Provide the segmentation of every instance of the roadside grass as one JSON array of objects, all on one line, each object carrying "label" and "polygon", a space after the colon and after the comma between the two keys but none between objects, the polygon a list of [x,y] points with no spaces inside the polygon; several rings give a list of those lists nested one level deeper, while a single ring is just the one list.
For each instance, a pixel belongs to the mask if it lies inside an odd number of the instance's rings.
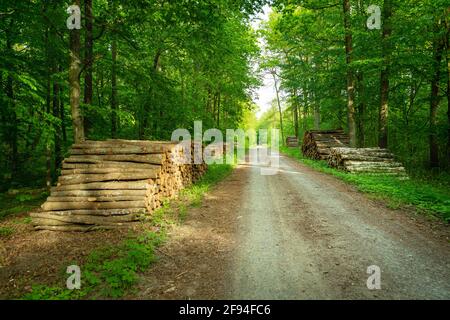
[{"label": "roadside grass", "polygon": [[288,148],[283,146],[280,149],[282,153],[298,160],[304,164],[317,170],[334,176],[357,187],[358,190],[369,194],[376,198],[381,199],[387,202],[387,206],[393,209],[397,209],[403,206],[413,206],[420,212],[429,215],[438,217],[450,223],[450,186],[444,183],[440,180],[434,181],[430,179],[422,179],[418,178],[402,179],[391,176],[359,174],[351,174],[329,167],[325,161],[317,161],[305,158],[302,154],[300,148]]},{"label": "roadside grass", "polygon": [[69,276],[64,268],[61,272],[61,282],[57,285],[51,286],[34,284],[30,293],[24,295],[21,299],[32,300],[63,300],[113,298],[121,298],[127,293],[132,291],[138,280],[138,274],[149,268],[157,259],[155,252],[160,245],[167,239],[167,230],[171,225],[183,222],[187,215],[188,208],[200,205],[206,192],[212,187],[230,174],[234,168],[229,165],[210,165],[207,172],[198,182],[182,191],[177,199],[170,200],[152,214],[151,219],[145,218],[141,221],[142,225],[142,231],[130,232],[128,238],[118,245],[105,247],[90,252],[84,264],[74,261],[72,265],[79,265],[81,270],[81,288],[77,290],[66,289],[65,282]]}]

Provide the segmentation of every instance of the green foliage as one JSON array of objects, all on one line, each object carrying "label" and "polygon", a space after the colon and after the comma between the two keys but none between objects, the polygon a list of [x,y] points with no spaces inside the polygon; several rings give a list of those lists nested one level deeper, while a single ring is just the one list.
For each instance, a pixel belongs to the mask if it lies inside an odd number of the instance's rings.
[{"label": "green foliage", "polygon": [[42,191],[42,189],[18,189],[16,190],[12,190],[9,192],[4,193],[0,193],[0,220],[10,215],[18,214],[30,211],[41,204],[44,199],[48,196],[47,192]]},{"label": "green foliage", "polygon": [[5,238],[10,236],[14,233],[14,229],[10,227],[0,227],[0,238]]},{"label": "green foliage", "polygon": [[[181,128],[192,129],[194,120],[202,120],[205,127],[234,128],[238,126],[247,110],[251,108],[251,92],[259,83],[253,71],[253,64],[259,53],[256,33],[251,29],[249,17],[261,8],[266,0],[161,1],[141,1],[116,0],[112,1],[93,1],[93,33],[94,37],[93,68],[93,98],[91,103],[85,103],[86,65],[88,58],[83,50],[82,72],[80,76],[81,106],[85,121],[86,135],[90,140],[112,138],[112,91],[113,65],[111,48],[113,42],[117,44],[116,76],[117,80],[117,137],[127,139],[169,140],[174,129]],[[0,192],[12,187],[45,185],[46,173],[49,169],[55,182],[59,165],[58,157],[64,157],[73,141],[68,82],[69,33],[66,26],[68,2],[60,0],[15,1],[5,0],[0,3],[0,142]],[[87,42],[84,24],[81,33],[81,47]],[[83,0],[81,11],[85,12]],[[87,19],[83,15],[83,25]],[[59,90],[54,92],[55,84]]]},{"label": "green foliage", "polygon": [[91,252],[87,259],[85,264],[81,267],[81,290],[71,290],[59,287],[51,287],[39,285],[32,286],[32,292],[22,298],[29,300],[54,300],[81,299],[102,297],[113,298],[119,298],[125,294],[137,281],[137,274],[150,266],[150,264],[156,261],[154,253],[155,248],[163,242],[165,238],[165,233],[161,231],[157,233],[153,232],[148,232],[141,235],[132,237],[117,246],[105,247]]},{"label": "green foliage", "polygon": [[330,174],[357,187],[361,191],[383,199],[388,201],[388,207],[395,208],[406,205],[413,206],[420,211],[441,217],[450,223],[450,188],[447,181],[447,185],[431,180],[425,180],[416,178],[406,179],[391,176],[355,174],[346,173],[329,167],[325,161],[316,161],[304,158],[299,148],[289,148],[283,147],[282,152],[301,161],[303,163],[319,171]]}]

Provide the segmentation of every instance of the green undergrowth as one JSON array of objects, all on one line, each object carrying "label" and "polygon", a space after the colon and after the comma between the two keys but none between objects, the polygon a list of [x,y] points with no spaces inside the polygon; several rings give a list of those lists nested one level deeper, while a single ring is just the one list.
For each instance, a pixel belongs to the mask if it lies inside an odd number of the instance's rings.
[{"label": "green undergrowth", "polygon": [[180,223],[186,218],[188,208],[201,205],[204,194],[212,187],[231,173],[233,167],[228,165],[210,165],[205,175],[196,183],[190,187],[183,190],[178,198],[167,202],[152,214],[151,221],[142,221],[144,231],[130,232],[126,240],[117,245],[110,245],[90,252],[84,263],[74,261],[69,265],[79,265],[81,270],[81,288],[73,290],[66,289],[66,280],[70,275],[66,274],[66,270],[61,270],[61,280],[59,284],[54,286],[40,285],[36,284],[32,286],[32,291],[21,298],[29,300],[58,300],[81,299],[120,298],[133,290],[133,286],[137,283],[139,274],[149,268],[157,259],[155,251],[165,241],[168,228],[173,224]]},{"label": "green undergrowth", "polygon": [[317,170],[334,176],[357,187],[357,189],[378,198],[385,200],[390,208],[396,209],[405,206],[413,206],[420,212],[441,218],[447,222],[450,222],[450,186],[442,181],[442,179],[424,179],[416,178],[404,179],[392,176],[380,175],[354,174],[346,173],[329,167],[325,161],[317,161],[304,158],[299,148],[292,148],[282,147],[281,152]]},{"label": "green undergrowth", "polygon": [[0,221],[8,216],[28,212],[37,207],[45,200],[48,195],[47,191],[43,189],[30,189],[24,188],[22,189],[13,189],[7,192],[0,194]]}]

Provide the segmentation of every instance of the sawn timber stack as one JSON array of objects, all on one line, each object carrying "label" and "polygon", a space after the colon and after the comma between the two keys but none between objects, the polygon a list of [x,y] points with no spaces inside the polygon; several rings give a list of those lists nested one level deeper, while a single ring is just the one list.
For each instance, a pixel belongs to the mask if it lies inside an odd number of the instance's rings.
[{"label": "sawn timber stack", "polygon": [[[73,145],[70,157],[64,160],[57,186],[51,189],[51,193],[47,200],[42,206],[42,212],[31,213],[35,228],[59,231],[87,231],[99,229],[109,229],[124,226],[139,219],[139,215],[150,214],[162,205],[163,200],[176,196],[180,190],[194,182],[203,175],[206,170],[206,164],[186,164],[183,145],[172,142],[116,140],[88,141]],[[191,154],[190,159],[194,159],[192,145]]]},{"label": "sawn timber stack", "polygon": [[349,147],[349,136],[341,129],[336,130],[306,131],[304,137],[303,141],[302,150],[303,154],[307,157],[316,160],[326,160],[330,154],[331,148],[338,147]]}]

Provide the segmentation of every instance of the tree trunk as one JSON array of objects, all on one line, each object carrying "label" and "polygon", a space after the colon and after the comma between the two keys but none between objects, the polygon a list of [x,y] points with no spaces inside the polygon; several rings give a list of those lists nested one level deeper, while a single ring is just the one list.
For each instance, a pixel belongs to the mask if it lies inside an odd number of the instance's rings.
[{"label": "tree trunk", "polygon": [[[60,109],[61,129],[62,139],[64,143],[64,147],[66,145],[67,141],[67,133],[65,119],[65,110],[64,95],[63,86],[60,86],[59,89],[59,94],[60,98],[59,99],[60,105]],[[64,70],[63,69],[60,65],[59,67],[59,72],[61,72]]]},{"label": "tree trunk", "polygon": [[[11,176],[10,181],[14,180],[17,174],[19,165],[18,152],[17,116],[16,111],[14,88],[14,80],[12,74],[14,66],[10,61],[12,60],[6,60],[5,65],[7,70],[6,75],[5,91],[7,99],[6,104],[6,110],[3,110],[3,106],[0,106],[2,112],[5,111],[4,115],[5,123],[5,130],[6,142],[10,148],[10,152],[9,157],[7,157],[9,164]],[[15,53],[12,46],[13,44],[12,38],[14,27],[14,20],[11,18],[6,31],[5,30],[6,42],[6,55],[10,57],[14,57]]]},{"label": "tree trunk", "polygon": [[297,91],[298,90],[294,89],[293,94],[293,107],[294,125],[294,133],[297,138],[299,138],[299,109],[297,95]]},{"label": "tree trunk", "polygon": [[[46,61],[46,109],[45,111],[47,115],[51,114],[52,93],[51,91],[52,87],[51,80],[52,68],[51,70],[52,60],[50,50],[49,28],[47,26],[45,33],[45,39]],[[51,149],[50,136],[47,136],[46,147],[46,187],[49,192],[52,184],[52,158]],[[49,129],[51,126],[51,122],[47,120],[46,125]]]},{"label": "tree trunk", "polygon": [[[442,38],[436,38],[433,45],[434,49],[433,77],[431,84],[430,111],[429,146],[430,144],[430,167],[435,168],[439,167],[439,153],[437,133],[437,113],[440,100],[439,94],[439,90],[441,65],[445,43],[444,43]],[[439,30],[439,22],[436,30]]]},{"label": "tree trunk", "polygon": [[[85,140],[84,127],[83,119],[80,107],[80,38],[80,30],[74,29],[69,31],[70,33],[70,61],[69,75],[70,97],[70,101],[72,117],[74,137],[74,141],[77,143],[81,143]],[[75,0],[76,5],[80,6],[80,0]]]},{"label": "tree trunk", "polygon": [[314,111],[314,130],[320,130],[321,117],[320,116],[320,106],[317,100],[317,98],[316,93],[313,93],[314,108],[313,113]]},{"label": "tree trunk", "polygon": [[8,126],[10,129],[8,133],[10,137],[9,142],[11,149],[11,165],[12,181],[17,174],[18,168],[18,153],[17,118],[14,97],[13,79],[10,73],[8,73],[6,84],[6,94],[9,100],[9,122]]},{"label": "tree trunk", "polygon": [[282,112],[281,103],[279,95],[279,91],[275,72],[272,72],[272,76],[273,76],[276,94],[276,96],[278,108],[280,120],[281,139],[283,144],[285,143],[284,138],[283,123]]},{"label": "tree trunk", "polygon": [[[55,130],[54,139],[54,163],[53,178],[53,182],[56,178],[56,170],[60,167],[62,159],[61,150],[61,124],[56,124],[54,130]],[[52,101],[53,111],[53,115],[56,119],[60,117],[60,104],[59,100],[60,100],[59,84],[55,81],[53,84],[53,97]],[[57,67],[54,68],[55,72],[57,72]]]},{"label": "tree trunk", "polygon": [[355,82],[352,67],[351,65],[352,61],[353,49],[351,24],[350,7],[350,0],[344,0],[343,3],[344,16],[345,38],[346,59],[347,69],[347,89],[348,103],[347,107],[348,115],[348,126],[350,141],[350,146],[355,148],[356,144],[356,136],[355,113],[355,107],[354,103],[355,97]]},{"label": "tree trunk", "polygon": [[117,65],[116,67],[117,59],[117,41],[114,39],[112,43],[112,64],[111,81],[112,85],[111,100],[111,136],[113,139],[117,137],[117,76],[116,72]]},{"label": "tree trunk", "polygon": [[303,131],[306,132],[307,128],[308,109],[308,95],[306,87],[306,85],[305,84],[305,88],[301,89],[303,90],[303,110],[302,115],[303,119],[302,123]]},{"label": "tree trunk", "polygon": [[[92,0],[85,0],[85,40],[84,75],[84,103],[87,105],[91,105],[93,100],[93,21]],[[86,116],[84,119],[84,129],[87,133],[92,124]]]},{"label": "tree trunk", "polygon": [[[445,43],[446,45],[446,51],[447,73],[447,117],[448,121],[447,146],[447,153],[446,151],[447,159],[447,168],[449,168],[450,170],[450,25],[449,16],[450,14],[448,14],[446,20],[446,28],[447,30]],[[448,13],[450,13],[450,9],[448,9]]]},{"label": "tree trunk", "polygon": [[220,117],[221,101],[221,95],[219,91],[218,95],[217,110],[217,122],[216,124],[218,129],[220,126]]},{"label": "tree trunk", "polygon": [[381,90],[380,97],[379,126],[379,142],[378,144],[380,148],[387,148],[388,144],[388,124],[389,102],[389,80],[391,53],[390,37],[392,32],[391,20],[392,10],[392,0],[385,0],[383,8],[382,52],[383,65],[381,73],[380,86]]},{"label": "tree trunk", "polygon": [[362,72],[363,71],[361,71],[357,73],[358,92],[358,118],[357,124],[358,132],[357,137],[358,135],[358,146],[360,147],[364,147],[365,145],[364,118],[365,116],[366,103],[365,100],[365,93],[364,76]]}]

